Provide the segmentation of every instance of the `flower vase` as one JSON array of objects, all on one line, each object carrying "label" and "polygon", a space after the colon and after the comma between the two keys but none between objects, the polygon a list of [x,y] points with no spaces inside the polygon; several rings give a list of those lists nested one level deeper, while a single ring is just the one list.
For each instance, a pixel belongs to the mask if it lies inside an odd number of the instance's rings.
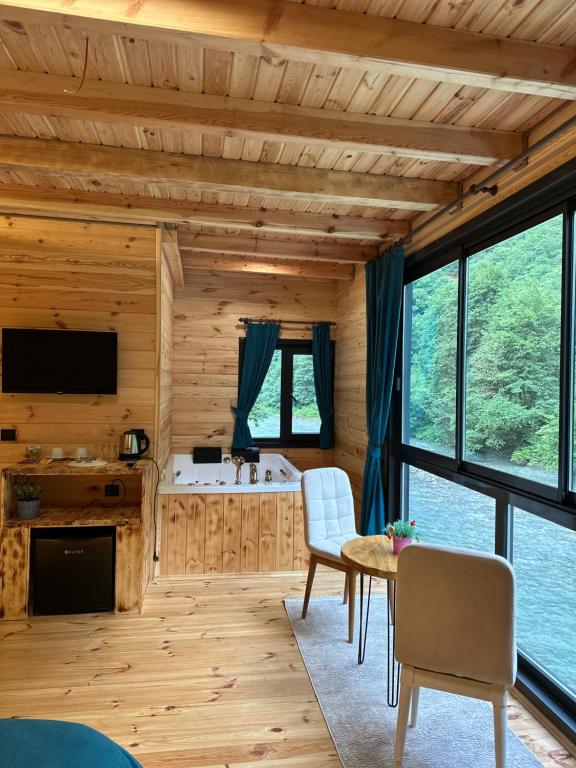
[{"label": "flower vase", "polygon": [[393,536],[393,550],[394,554],[398,555],[405,547],[412,544],[413,540],[412,538],[403,537],[399,537]]}]

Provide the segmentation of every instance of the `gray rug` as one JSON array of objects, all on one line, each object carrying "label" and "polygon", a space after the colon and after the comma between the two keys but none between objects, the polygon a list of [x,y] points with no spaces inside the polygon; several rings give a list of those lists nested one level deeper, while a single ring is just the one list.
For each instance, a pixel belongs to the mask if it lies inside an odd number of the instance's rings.
[{"label": "gray rug", "polygon": [[[384,597],[372,597],[366,659],[362,666],[357,666],[357,643],[347,644],[347,609],[338,598],[320,598],[311,600],[306,621],[300,619],[302,600],[285,599],[285,606],[306,667],[344,768],[389,768],[392,763],[397,711],[386,706],[386,605]],[[441,692],[421,689],[417,729],[408,728],[403,768],[495,768],[493,737],[492,707],[488,703]],[[507,768],[542,768],[540,761],[529,751],[509,728]]]}]

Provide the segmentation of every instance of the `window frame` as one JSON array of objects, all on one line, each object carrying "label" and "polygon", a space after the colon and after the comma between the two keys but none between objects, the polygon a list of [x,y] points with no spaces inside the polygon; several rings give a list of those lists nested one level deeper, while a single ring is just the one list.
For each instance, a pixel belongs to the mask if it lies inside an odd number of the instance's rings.
[{"label": "window frame", "polygon": [[[429,246],[407,258],[404,279],[406,285],[454,261],[459,263],[458,333],[456,371],[456,452],[454,458],[402,443],[402,420],[408,417],[403,413],[404,393],[404,338],[400,333],[396,365],[396,377],[383,471],[390,519],[407,514],[403,491],[408,466],[413,466],[495,498],[496,502],[495,536],[496,554],[512,558],[513,506],[576,531],[576,488],[572,489],[574,434],[574,362],[576,284],[575,247],[576,213],[576,196],[575,192],[576,160],[571,161]],[[560,344],[558,485],[553,487],[464,460],[467,276],[468,258],[489,245],[506,239],[551,216],[555,212],[564,214],[562,269]],[[576,737],[576,702],[529,658],[519,652],[517,687],[546,714],[555,725],[573,741]]]},{"label": "window frame", "polygon": [[[279,339],[276,345],[276,350],[281,350],[280,403],[280,438],[253,438],[253,446],[264,448],[319,448],[320,433],[292,433],[293,401],[292,397],[293,375],[293,359],[295,355],[306,354],[312,356],[312,340]],[[245,338],[239,338],[239,349],[238,387],[240,387],[244,354]],[[332,339],[331,344],[332,370],[332,380],[334,388],[334,371],[335,343]]]}]

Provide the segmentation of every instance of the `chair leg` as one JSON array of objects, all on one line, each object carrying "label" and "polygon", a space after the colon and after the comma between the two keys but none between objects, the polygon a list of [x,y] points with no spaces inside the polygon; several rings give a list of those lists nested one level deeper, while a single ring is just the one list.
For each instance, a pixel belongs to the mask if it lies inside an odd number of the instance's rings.
[{"label": "chair leg", "polygon": [[411,699],[411,710],[410,727],[415,728],[417,723],[418,709],[419,702],[420,686],[413,686],[412,690]]},{"label": "chair leg", "polygon": [[397,768],[401,766],[404,752],[406,733],[410,709],[411,698],[413,689],[411,685],[401,681],[400,689],[396,735],[394,753],[394,760],[393,765]]},{"label": "chair leg", "polygon": [[354,640],[355,607],[356,589],[356,572],[351,570],[348,575],[348,604],[349,608],[348,619],[348,642],[353,644]]},{"label": "chair leg", "polygon": [[345,582],[343,600],[343,604],[346,604],[348,600],[349,586],[349,572],[347,571],[345,575]]},{"label": "chair leg", "polygon": [[307,611],[313,582],[315,574],[317,562],[317,559],[315,555],[311,554],[310,557],[309,567],[305,591],[305,595],[304,600],[302,614],[302,619],[306,618]]},{"label": "chair leg", "polygon": [[507,717],[506,692],[503,698],[503,702],[497,704],[493,703],[494,729],[496,768],[505,768],[506,762],[506,747]]}]

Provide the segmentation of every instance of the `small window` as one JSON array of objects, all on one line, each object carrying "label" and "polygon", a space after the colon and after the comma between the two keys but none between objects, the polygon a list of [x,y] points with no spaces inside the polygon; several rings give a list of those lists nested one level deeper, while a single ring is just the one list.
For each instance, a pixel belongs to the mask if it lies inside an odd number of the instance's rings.
[{"label": "small window", "polygon": [[[255,446],[290,446],[297,447],[318,446],[321,420],[317,405],[315,392],[311,341],[283,340],[279,341],[264,383],[248,420],[249,426]],[[241,372],[244,347],[244,339],[240,339],[240,370]],[[334,343],[332,343],[332,355],[334,355]]]}]

